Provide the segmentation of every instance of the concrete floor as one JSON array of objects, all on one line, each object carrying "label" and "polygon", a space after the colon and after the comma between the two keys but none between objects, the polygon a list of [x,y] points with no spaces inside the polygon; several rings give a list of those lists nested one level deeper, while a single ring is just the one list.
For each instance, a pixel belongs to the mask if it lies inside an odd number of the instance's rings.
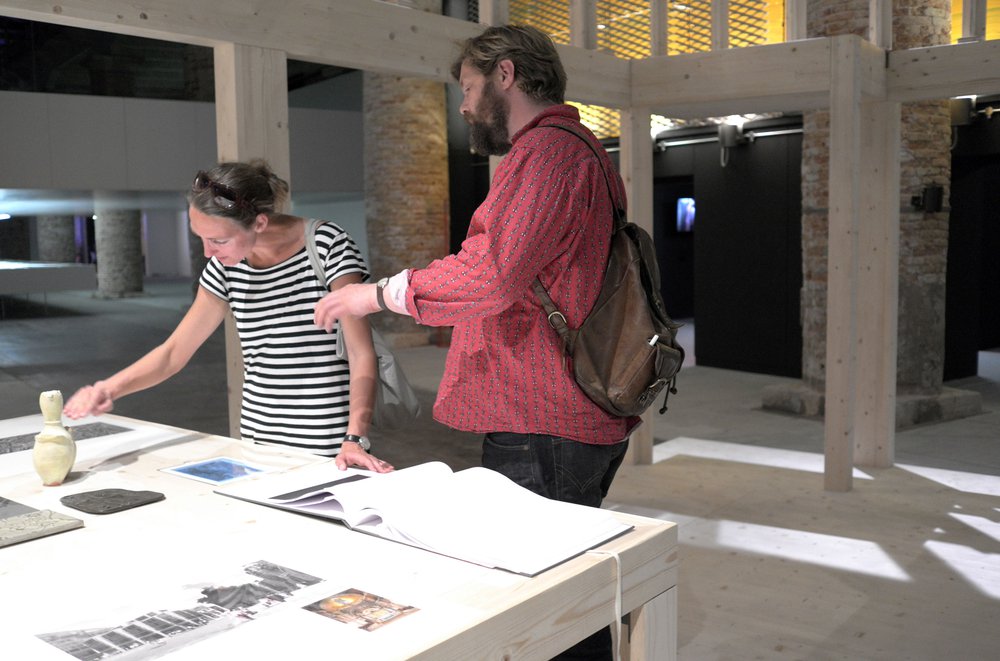
[{"label": "concrete floor", "polygon": [[[901,430],[896,436],[896,467],[882,470],[855,469],[854,490],[841,495],[822,491],[823,422],[764,411],[760,406],[762,387],[788,379],[688,365],[683,371],[668,414],[654,421],[654,465],[623,468],[606,502],[607,507],[674,521],[680,524],[679,651],[680,659],[996,659],[1000,642],[1000,351],[980,353],[980,376],[947,384],[983,394],[983,413],[971,418]],[[0,300],[0,419],[38,413],[38,393],[59,388],[65,395],[126,365],[166,337],[183,314],[191,297],[189,282],[149,281],[142,297],[102,301],[80,291]],[[153,389],[120,400],[115,413],[211,433],[227,434],[224,343],[220,332],[213,336],[181,374]],[[457,469],[479,464],[480,438],[435,424],[429,413],[446,350],[424,346],[397,352],[425,406],[420,421],[405,432],[372,434],[377,454],[401,467],[437,458]],[[694,361],[690,325],[680,335]]]}]

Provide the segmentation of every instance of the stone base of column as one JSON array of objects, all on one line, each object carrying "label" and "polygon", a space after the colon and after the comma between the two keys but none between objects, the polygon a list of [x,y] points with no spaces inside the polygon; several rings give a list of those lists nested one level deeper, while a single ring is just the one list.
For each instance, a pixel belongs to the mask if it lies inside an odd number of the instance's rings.
[{"label": "stone base of column", "polygon": [[143,297],[149,295],[144,291],[125,291],[121,292],[115,291],[102,291],[98,290],[93,293],[93,298],[105,300],[114,300],[126,298],[132,298]]},{"label": "stone base of column", "polygon": [[[978,392],[947,387],[943,387],[940,392],[928,394],[898,394],[896,398],[896,430],[902,429],[920,424],[941,422],[968,417],[982,412],[982,397]],[[825,393],[817,390],[803,383],[797,384],[778,384],[764,387],[762,394],[762,407],[766,410],[778,411],[808,417],[822,417],[824,413],[824,401]]]}]

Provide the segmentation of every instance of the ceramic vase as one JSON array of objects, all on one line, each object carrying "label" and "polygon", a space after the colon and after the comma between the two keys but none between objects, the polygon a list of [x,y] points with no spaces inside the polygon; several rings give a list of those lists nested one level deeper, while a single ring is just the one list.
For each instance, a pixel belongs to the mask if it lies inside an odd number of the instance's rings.
[{"label": "ceramic vase", "polygon": [[41,392],[39,403],[44,423],[41,432],[35,436],[35,442],[33,450],[33,460],[35,469],[45,486],[58,486],[64,481],[74,464],[76,456],[76,445],[71,433],[62,423],[63,398],[60,390]]}]

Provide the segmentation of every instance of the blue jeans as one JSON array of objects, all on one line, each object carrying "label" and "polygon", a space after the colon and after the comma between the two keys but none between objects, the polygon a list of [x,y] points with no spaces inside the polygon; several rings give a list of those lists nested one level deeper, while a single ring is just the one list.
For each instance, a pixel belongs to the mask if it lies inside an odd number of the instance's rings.
[{"label": "blue jeans", "polygon": [[[482,466],[498,472],[533,492],[552,499],[595,507],[599,507],[607,493],[617,470],[621,464],[628,446],[628,441],[607,445],[593,445],[549,435],[498,432],[485,435],[483,443]],[[604,661],[613,659],[611,630],[607,626],[554,658],[563,661]]]}]

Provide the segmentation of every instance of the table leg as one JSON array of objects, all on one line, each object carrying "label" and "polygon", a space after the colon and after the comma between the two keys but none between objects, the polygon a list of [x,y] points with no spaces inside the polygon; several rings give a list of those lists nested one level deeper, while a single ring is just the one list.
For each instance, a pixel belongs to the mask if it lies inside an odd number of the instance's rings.
[{"label": "table leg", "polygon": [[628,618],[629,626],[623,628],[622,661],[677,661],[677,588],[674,587],[662,593],[630,613]]}]

